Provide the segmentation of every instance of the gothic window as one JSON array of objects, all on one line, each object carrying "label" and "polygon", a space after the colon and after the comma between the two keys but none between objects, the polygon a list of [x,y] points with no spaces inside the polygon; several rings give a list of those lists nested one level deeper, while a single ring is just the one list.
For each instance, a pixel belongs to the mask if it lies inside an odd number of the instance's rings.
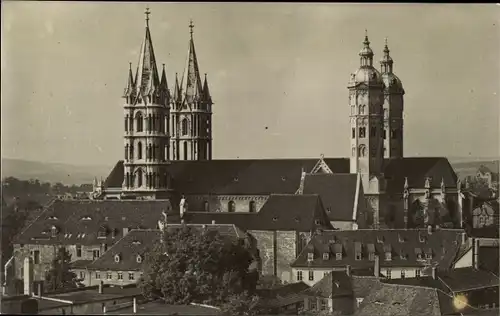
[{"label": "gothic window", "polygon": [[150,144],[147,145],[146,159],[152,159],[152,145]]},{"label": "gothic window", "polygon": [[184,141],[183,143],[184,159],[184,160],[188,160],[188,146],[187,141]]},{"label": "gothic window", "polygon": [[137,172],[137,186],[140,187],[143,185],[143,174],[142,169],[138,169]]},{"label": "gothic window", "polygon": [[133,122],[134,124],[133,120],[134,121],[132,116],[129,117],[128,115],[127,117],[129,120],[128,127],[129,125],[129,131],[132,132],[133,132]]},{"label": "gothic window", "polygon": [[228,204],[228,212],[235,212],[235,202],[233,201],[229,201]]},{"label": "gothic window", "polygon": [[383,131],[383,139],[386,139],[387,135],[387,131],[385,128]]},{"label": "gothic window", "polygon": [[355,133],[356,129],[354,128],[352,128],[352,136],[353,140],[355,137]]},{"label": "gothic window", "polygon": [[129,115],[126,115],[124,125],[125,123],[125,132],[128,132],[129,128],[128,125],[129,119]]},{"label": "gothic window", "polygon": [[249,212],[253,213],[257,210],[256,209],[255,201],[250,201],[249,204]]},{"label": "gothic window", "polygon": [[384,147],[383,150],[384,157],[386,154],[386,150],[387,152],[386,147]]},{"label": "gothic window", "polygon": [[353,104],[351,107],[351,115],[357,114],[355,112],[355,107]]},{"label": "gothic window", "polygon": [[181,136],[187,136],[188,134],[188,119],[186,118],[184,118],[181,123]]},{"label": "gothic window", "polygon": [[363,145],[362,144],[359,148],[359,151],[358,156],[363,157],[367,156],[366,155],[366,147]]},{"label": "gothic window", "polygon": [[384,117],[387,118],[388,116],[388,109],[383,109]]},{"label": "gothic window", "polygon": [[204,203],[204,210],[208,212],[209,210],[209,203],[210,202],[206,201]]},{"label": "gothic window", "polygon": [[366,135],[365,136],[366,132],[366,127],[360,127],[359,130],[359,136],[360,138],[364,138]]},{"label": "gothic window", "polygon": [[372,126],[371,129],[371,137],[375,137],[376,135],[376,127]]},{"label": "gothic window", "polygon": [[138,159],[142,159],[142,143],[140,142],[138,142],[138,156],[137,154]]},{"label": "gothic window", "polygon": [[129,146],[130,145],[126,144],[125,149],[125,160],[128,160],[129,150]]},{"label": "gothic window", "polygon": [[136,116],[136,128],[137,132],[142,132],[143,130],[143,118],[142,113],[138,112]]},{"label": "gothic window", "polygon": [[130,152],[129,159],[133,159],[134,157],[134,147],[131,143],[130,148]]},{"label": "gothic window", "polygon": [[149,114],[146,119],[146,128],[147,132],[151,132],[152,123],[152,119],[151,114]]}]

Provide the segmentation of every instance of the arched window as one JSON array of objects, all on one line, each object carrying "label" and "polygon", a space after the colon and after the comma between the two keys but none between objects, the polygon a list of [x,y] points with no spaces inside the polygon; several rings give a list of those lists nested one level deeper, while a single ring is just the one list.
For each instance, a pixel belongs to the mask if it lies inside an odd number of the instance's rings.
[{"label": "arched window", "polygon": [[129,128],[128,124],[129,122],[129,115],[126,115],[124,123],[125,125],[125,132],[128,132]]},{"label": "arched window", "polygon": [[181,121],[181,136],[185,136],[188,135],[188,120],[189,119],[185,118]]},{"label": "arched window", "polygon": [[129,154],[129,146],[127,143],[125,146],[125,150],[124,154],[125,160],[128,160]]},{"label": "arched window", "polygon": [[143,130],[143,118],[142,113],[138,112],[136,116],[136,131],[138,132],[142,132]]},{"label": "arched window", "polygon": [[366,147],[363,145],[362,144],[359,148],[359,152],[358,154],[360,157],[364,157],[366,154]]},{"label": "arched window", "polygon": [[356,130],[355,128],[352,128],[352,138],[354,139],[355,138],[355,134]]},{"label": "arched window", "polygon": [[228,212],[235,212],[235,202],[233,201],[229,201],[228,204]]},{"label": "arched window", "polygon": [[142,169],[138,169],[137,172],[137,185],[138,187],[142,187],[143,183],[143,174]]},{"label": "arched window", "polygon": [[354,147],[352,147],[352,156],[355,157],[356,155],[356,148]]},{"label": "arched window", "polygon": [[152,145],[150,144],[148,144],[147,148],[146,159],[152,159]]},{"label": "arched window", "polygon": [[204,210],[208,212],[209,210],[209,203],[210,202],[206,201],[204,203]]},{"label": "arched window", "polygon": [[360,138],[364,138],[366,135],[366,127],[359,127],[359,136]]},{"label": "arched window", "polygon": [[184,141],[183,146],[184,156],[184,160],[188,160],[188,146],[187,141]]},{"label": "arched window", "polygon": [[129,159],[134,159],[134,147],[132,143],[130,146],[130,150]]},{"label": "arched window", "polygon": [[252,213],[256,212],[256,208],[255,201],[250,201],[249,204],[249,212]]},{"label": "arched window", "polygon": [[140,142],[138,142],[138,159],[142,159],[142,143]]}]

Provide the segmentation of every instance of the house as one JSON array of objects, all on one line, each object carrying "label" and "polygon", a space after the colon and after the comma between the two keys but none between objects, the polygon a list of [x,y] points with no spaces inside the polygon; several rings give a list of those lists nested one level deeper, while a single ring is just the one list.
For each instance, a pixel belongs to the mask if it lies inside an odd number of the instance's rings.
[{"label": "house", "polygon": [[257,292],[260,298],[259,308],[264,311],[270,314],[291,315],[296,315],[303,309],[304,297],[304,291],[310,288],[308,285],[303,282],[296,282],[282,285],[272,289],[258,289]]},{"label": "house", "polygon": [[[404,279],[382,280],[385,284],[419,287],[423,287],[436,290],[439,298],[439,307],[442,315],[453,315],[459,312],[463,312],[472,311],[476,309],[482,309],[497,308],[499,303],[499,281],[498,277],[488,271],[478,270],[471,267],[454,269],[449,271],[439,271],[435,268],[430,276],[423,276],[418,278]],[[452,300],[456,298],[461,298],[464,304],[454,304]]]},{"label": "house", "polygon": [[325,274],[333,271],[344,270],[346,266],[350,266],[353,270],[364,270],[372,268],[379,258],[380,275],[386,278],[409,278],[421,275],[423,269],[428,266],[436,265],[445,270],[451,268],[457,256],[462,243],[464,233],[463,230],[448,229],[428,230],[421,229],[365,230],[361,229],[353,231],[324,231],[316,233],[311,240],[291,265],[294,278],[298,281],[303,281],[311,286],[323,278]]},{"label": "house", "polygon": [[[82,267],[73,269],[77,274],[83,272],[85,277],[83,281],[87,286],[103,283],[122,286],[137,283],[142,275],[142,264],[148,251],[161,240],[162,231],[158,229],[139,230],[135,229],[130,232],[111,247],[100,257],[94,261]],[[218,224],[210,225],[194,225],[190,224],[186,226],[199,231],[208,230],[215,230],[223,235],[240,240],[245,241],[248,236],[242,231],[233,225]],[[166,229],[170,231],[181,228],[182,224],[167,224]]]},{"label": "house", "polygon": [[[499,166],[498,161],[492,161],[489,167],[483,164],[478,168],[476,176],[477,179],[482,180],[487,184],[489,188],[493,188],[498,186],[499,174]],[[496,170],[494,171],[491,170]]]},{"label": "house", "polygon": [[494,226],[492,227],[498,228],[499,222],[499,203],[498,199],[487,199],[489,200],[479,202],[477,206],[472,209],[472,216],[473,228],[480,228]]},{"label": "house", "polygon": [[72,261],[89,260],[95,260],[115,243],[133,229],[156,228],[158,220],[163,212],[171,212],[171,206],[169,200],[153,200],[149,201],[127,200],[99,200],[95,201],[89,200],[55,200],[45,207],[35,220],[30,223],[14,240],[14,262],[8,275],[11,281],[13,277],[20,279],[23,274],[23,262],[25,258],[29,257],[33,260],[35,281],[44,281],[46,273],[50,268],[57,252],[60,247],[64,247],[70,253]]}]

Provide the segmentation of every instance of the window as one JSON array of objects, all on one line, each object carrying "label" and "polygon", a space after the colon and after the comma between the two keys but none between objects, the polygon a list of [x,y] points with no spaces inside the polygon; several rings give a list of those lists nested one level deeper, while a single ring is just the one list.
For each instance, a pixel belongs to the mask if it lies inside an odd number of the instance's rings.
[{"label": "window", "polygon": [[142,256],[141,255],[137,255],[136,260],[137,263],[142,263]]},{"label": "window", "polygon": [[356,298],[357,307],[359,307],[363,300],[363,298]]},{"label": "window", "polygon": [[114,261],[117,263],[119,263],[121,258],[122,257],[118,254],[117,253],[114,257]]},{"label": "window", "polygon": [[118,274],[118,280],[123,280],[123,273],[122,272],[118,272],[117,276]]},{"label": "window", "polygon": [[130,280],[134,280],[135,278],[135,274],[133,272],[129,272],[128,275],[128,279]]},{"label": "window", "polygon": [[185,117],[181,122],[181,136],[187,136],[188,134],[188,121]]},{"label": "window", "polygon": [[432,253],[431,252],[427,252],[426,255],[426,259],[432,259]]},{"label": "window", "polygon": [[209,203],[210,202],[206,201],[204,203],[204,210],[208,212],[209,210]]},{"label": "window", "polygon": [[130,116],[126,115],[124,123],[125,132],[128,132],[128,127],[129,117]]},{"label": "window", "polygon": [[308,261],[313,261],[314,257],[314,253],[310,252],[309,254],[308,252]]},{"label": "window", "polygon": [[77,245],[76,248],[76,255],[79,259],[82,255],[82,247],[81,245]]},{"label": "window", "polygon": [[358,156],[363,157],[365,156],[366,152],[366,147],[364,145],[360,145],[362,146],[359,146],[359,151]]},{"label": "window", "polygon": [[404,269],[402,269],[401,272],[401,279],[405,279],[405,275],[406,273]]},{"label": "window", "polygon": [[317,302],[315,297],[314,299],[310,299],[310,310],[316,310],[317,308]]},{"label": "window", "polygon": [[140,142],[139,141],[137,145],[138,147],[138,153],[137,157],[138,159],[142,159],[143,152],[142,143]]},{"label": "window", "polygon": [[329,260],[329,253],[323,253],[323,260]]},{"label": "window", "polygon": [[303,278],[302,271],[297,271],[297,281],[302,281]]},{"label": "window", "polygon": [[323,275],[323,277],[326,277],[330,272],[329,271],[325,271]]},{"label": "window", "polygon": [[137,172],[137,186],[140,187],[143,185],[143,174],[142,169],[138,169]]},{"label": "window", "polygon": [[375,253],[373,252],[369,252],[369,255],[368,256],[370,261],[374,261],[375,257]]},{"label": "window", "polygon": [[386,275],[387,279],[391,279],[391,271],[392,273],[391,269],[387,269],[386,271]]},{"label": "window", "polygon": [[376,135],[376,127],[371,127],[371,137],[375,137]]},{"label": "window", "polygon": [[392,258],[391,253],[392,252],[386,251],[385,254],[385,260],[387,261],[391,261]]},{"label": "window", "polygon": [[249,212],[254,213],[256,210],[255,201],[250,201],[249,204]]},{"label": "window", "polygon": [[396,139],[397,138],[398,130],[396,129],[392,129],[391,132],[391,137],[392,139]]},{"label": "window", "polygon": [[308,277],[309,281],[314,281],[314,271],[310,270],[309,273]]},{"label": "window", "polygon": [[415,275],[416,277],[420,277],[421,275],[421,273],[420,269],[416,269],[418,270],[415,270]]},{"label": "window", "polygon": [[327,300],[325,299],[321,299],[321,305],[320,309],[323,311],[327,310]]},{"label": "window", "polygon": [[139,112],[136,116],[136,131],[138,132],[142,132],[143,130],[143,118],[142,113]]},{"label": "window", "polygon": [[228,204],[228,212],[235,212],[235,202],[233,201],[229,201]]},{"label": "window", "polygon": [[39,250],[35,250],[33,253],[33,258],[34,264],[39,264],[40,262],[40,252]]},{"label": "window", "polygon": [[129,152],[129,145],[127,145],[129,144],[125,145],[125,150],[124,154],[125,160],[128,160]]},{"label": "window", "polygon": [[355,260],[361,260],[362,256],[361,252],[356,252],[355,256]]},{"label": "window", "polygon": [[383,139],[386,139],[387,135],[387,132],[385,128],[383,131]]},{"label": "window", "polygon": [[183,144],[183,150],[184,160],[188,160],[188,148],[187,141],[184,141]]},{"label": "window", "polygon": [[355,157],[356,155],[356,148],[354,147],[352,147],[352,156]]},{"label": "window", "polygon": [[100,257],[100,251],[98,250],[93,250],[93,258],[94,260]]},{"label": "window", "polygon": [[112,278],[112,272],[107,272],[107,280],[111,280]]},{"label": "window", "polygon": [[356,130],[355,128],[352,128],[352,138],[354,139],[355,138]]},{"label": "window", "polygon": [[98,279],[102,278],[100,276],[100,272],[96,272],[95,274],[95,278]]},{"label": "window", "polygon": [[365,138],[366,134],[366,128],[364,127],[360,127],[359,130],[359,138]]},{"label": "window", "polygon": [[80,279],[84,280],[85,278],[85,272],[84,271],[80,271]]},{"label": "window", "polygon": [[336,255],[336,260],[342,260],[342,253],[341,252],[337,252]]}]

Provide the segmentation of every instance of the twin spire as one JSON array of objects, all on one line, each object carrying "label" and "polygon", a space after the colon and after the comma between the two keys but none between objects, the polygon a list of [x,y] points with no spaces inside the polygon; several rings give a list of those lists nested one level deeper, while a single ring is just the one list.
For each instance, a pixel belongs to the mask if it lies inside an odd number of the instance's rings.
[{"label": "twin spire", "polygon": [[[145,36],[141,49],[135,77],[133,76],[131,62],[129,68],[128,82],[124,93],[124,97],[130,98],[133,104],[137,103],[137,100],[146,96],[153,97],[166,97],[166,101],[170,99],[170,95],[168,87],[165,65],[164,63],[160,79],[155,57],[149,25],[149,17],[150,13],[149,8],[146,8],[145,15],[146,15]],[[173,96],[175,101],[179,101],[191,103],[204,97],[210,101],[207,79],[205,74],[205,81],[202,85],[196,56],[193,35],[194,23],[191,21],[189,26],[190,30],[190,39],[189,43],[188,56],[183,76],[180,85],[176,73],[176,81]]]},{"label": "twin spire", "polygon": [[[361,58],[361,66],[372,66],[374,53],[370,47],[370,42],[368,38],[368,33],[365,28],[365,37],[363,43],[363,47],[359,54]],[[389,50],[387,42],[387,38],[385,38],[385,44],[383,52],[384,54],[380,61],[381,67],[381,73],[392,73],[393,61],[389,54],[390,50]]]}]

